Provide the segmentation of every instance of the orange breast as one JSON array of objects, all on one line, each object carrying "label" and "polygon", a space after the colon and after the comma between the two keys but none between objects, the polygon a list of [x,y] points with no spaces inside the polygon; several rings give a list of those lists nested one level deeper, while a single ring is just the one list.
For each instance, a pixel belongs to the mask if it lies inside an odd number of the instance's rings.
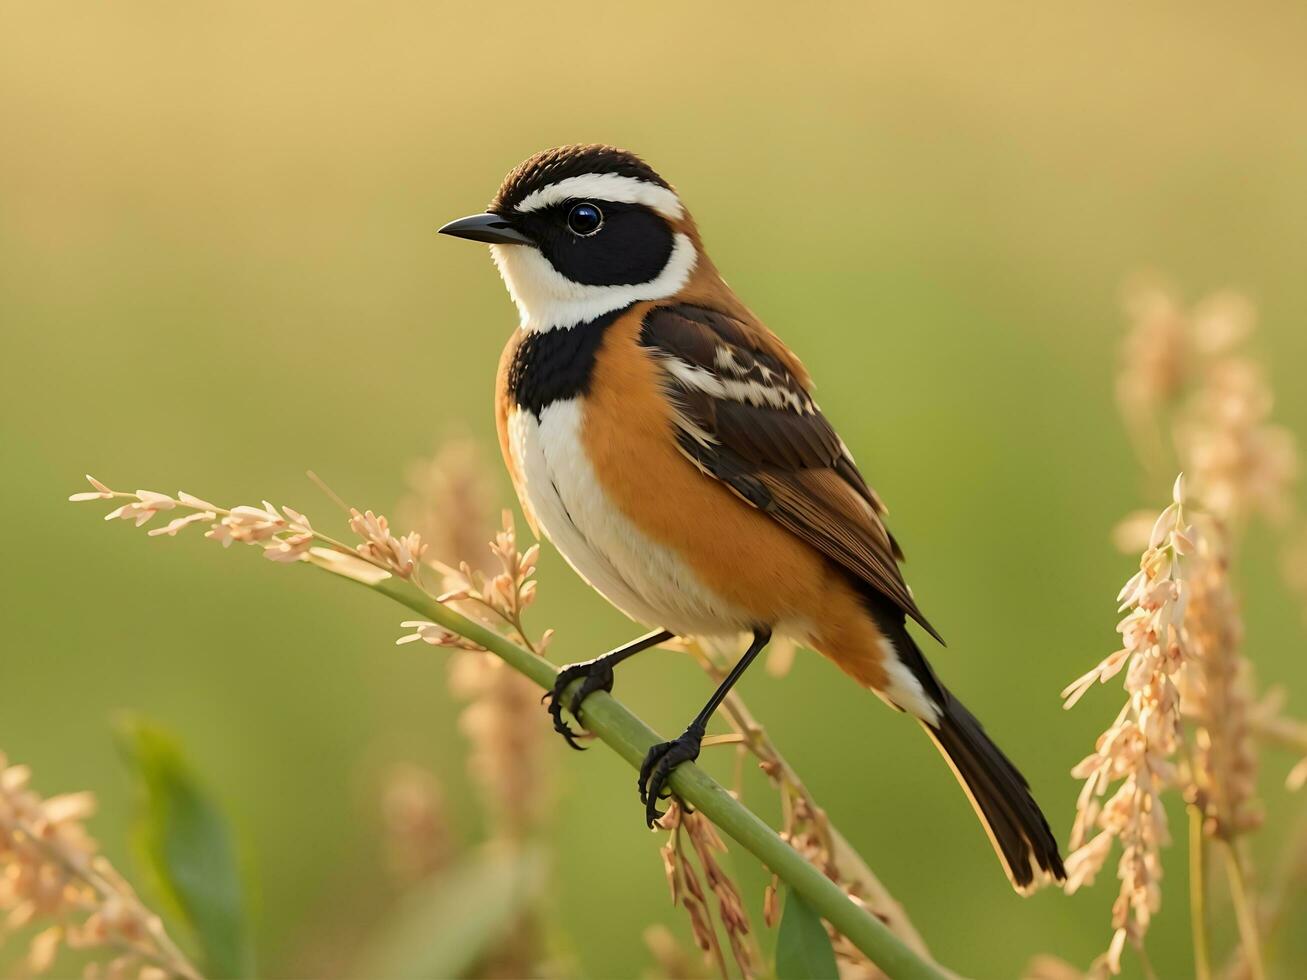
[{"label": "orange breast", "polygon": [[676,447],[669,404],[661,388],[661,368],[638,342],[641,321],[650,304],[640,304],[610,327],[601,347],[586,402],[584,421],[585,450],[607,495],[647,536],[677,552],[707,586],[736,608],[747,610],[760,624],[797,626],[815,646],[866,685],[883,687],[879,634],[843,575],[815,550],[694,466]]}]

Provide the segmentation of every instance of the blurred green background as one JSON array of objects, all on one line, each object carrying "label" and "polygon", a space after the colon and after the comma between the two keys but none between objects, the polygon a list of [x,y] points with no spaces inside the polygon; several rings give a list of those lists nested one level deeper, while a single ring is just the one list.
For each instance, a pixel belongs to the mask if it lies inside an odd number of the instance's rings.
[{"label": "blurred green background", "polygon": [[[1124,278],[1161,268],[1191,293],[1235,284],[1259,304],[1283,422],[1307,433],[1307,288],[1307,8],[1300,3],[828,4],[128,3],[0,4],[0,467],[5,530],[0,668],[0,747],[34,767],[44,793],[91,787],[103,802],[94,830],[125,868],[130,791],[108,735],[111,713],[130,707],[173,727],[235,820],[256,873],[258,945],[269,975],[330,971],[389,907],[375,798],[378,773],[396,759],[429,765],[445,783],[459,838],[475,839],[484,817],[471,794],[440,649],[390,646],[404,611],[345,585],[191,539],[154,539],[64,502],[87,471],[120,488],[184,489],[223,502],[284,501],[327,522],[334,510],[301,475],[311,466],[353,503],[389,510],[403,492],[405,466],[452,432],[469,433],[495,454],[490,399],[495,360],[516,317],[484,252],[434,235],[443,221],[481,208],[517,161],[550,144],[602,140],[635,149],[678,186],[729,282],[800,353],[819,381],[821,402],[890,506],[917,596],[951,644],[934,663],[1024,768],[1062,839],[1078,789],[1067,773],[1121,704],[1118,690],[1095,692],[1071,715],[1060,711],[1058,689],[1115,647],[1115,594],[1133,562],[1114,553],[1107,532],[1127,510],[1166,499],[1142,484],[1112,402]],[[907,908],[940,960],[974,976],[1011,978],[1038,951],[1085,965],[1108,941],[1112,875],[1078,896],[1014,897],[956,785],[924,737],[817,657],[805,654],[786,680],[751,672],[741,690],[831,815]],[[586,975],[634,976],[650,962],[640,932],[655,920],[689,933],[668,903],[655,838],[643,829],[630,772],[609,752],[571,753],[557,743],[552,924]],[[1307,695],[1301,616],[1278,581],[1272,540],[1260,533],[1244,557],[1249,644],[1263,680],[1287,683],[1301,715]],[[586,658],[634,633],[546,547],[533,625],[557,627],[556,657]],[[664,653],[625,666],[617,694],[662,732],[679,730],[708,689],[691,663]],[[1163,977],[1189,973],[1183,848],[1173,848],[1151,947]],[[1272,815],[1261,859],[1292,811],[1279,788],[1286,760],[1269,754],[1263,780]],[[765,879],[746,857],[733,862],[756,911]]]}]

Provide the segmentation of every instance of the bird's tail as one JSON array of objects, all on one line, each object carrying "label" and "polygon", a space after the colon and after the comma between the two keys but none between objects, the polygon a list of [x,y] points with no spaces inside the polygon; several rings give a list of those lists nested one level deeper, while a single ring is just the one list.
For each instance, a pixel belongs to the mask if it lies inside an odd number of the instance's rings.
[{"label": "bird's tail", "polygon": [[1014,887],[1019,893],[1028,894],[1050,880],[1065,880],[1065,872],[1057,843],[1024,778],[1014,765],[988,736],[979,722],[964,705],[939,685],[943,697],[937,700],[940,711],[937,723],[921,723],[950,765],[967,794],[991,841]]},{"label": "bird's tail", "polygon": [[[866,592],[862,598],[888,645],[894,666],[906,671],[913,683],[879,692],[889,703],[916,717],[950,765],[974,807],[1009,878],[1018,892],[1026,895],[1051,880],[1065,881],[1065,871],[1057,843],[1022,774],[985,732],[977,718],[943,685],[906,627],[904,614],[880,593]],[[915,698],[902,698],[905,689],[916,694]]]}]

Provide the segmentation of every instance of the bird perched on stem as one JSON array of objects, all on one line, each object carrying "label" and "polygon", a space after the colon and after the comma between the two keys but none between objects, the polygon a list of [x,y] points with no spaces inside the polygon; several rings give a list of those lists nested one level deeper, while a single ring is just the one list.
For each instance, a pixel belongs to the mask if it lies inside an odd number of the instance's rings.
[{"label": "bird perched on stem", "polygon": [[650,750],[639,773],[639,790],[651,826],[672,769],[697,757],[711,715],[775,632],[793,636],[819,651],[894,707],[916,718],[954,768],[1014,885],[1020,892],[1065,875],[1055,840],[1023,777],[959,700],[944,687],[907,629],[908,618],[938,640],[900,574],[901,550],[884,522],[885,507],[860,473],[850,452],[811,397],[809,375],[794,353],[753,314],[719,276],[690,215],[671,185],[638,157],[608,145],[575,145],[540,152],[509,173],[486,212],[451,222],[441,233],[488,244],[521,319],[503,354],[497,380],[497,423],[503,454],[529,522],[553,542],[578,574],[622,611],[655,631],[595,659],[564,668],[547,700],[558,731],[578,748],[561,710],[581,719],[584,699],[595,690],[612,690],[614,665],[673,636],[753,635],[745,654],[681,735]]}]

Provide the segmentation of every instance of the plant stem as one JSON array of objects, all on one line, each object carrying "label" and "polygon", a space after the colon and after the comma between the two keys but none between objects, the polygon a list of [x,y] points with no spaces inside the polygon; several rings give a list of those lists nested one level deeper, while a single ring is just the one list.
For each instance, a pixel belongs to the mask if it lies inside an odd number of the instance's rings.
[{"label": "plant stem", "polygon": [[1141,966],[1145,976],[1145,980],[1159,980],[1158,976],[1144,945],[1143,941],[1135,941],[1134,947],[1139,958]]},{"label": "plant stem", "polygon": [[[670,782],[678,797],[699,811],[785,881],[827,921],[891,978],[944,980],[944,974],[912,950],[876,917],[850,900],[839,887],[784,842],[767,824],[737,801],[727,790],[694,764],[683,764],[674,771]],[[544,689],[551,689],[558,672],[554,665],[478,623],[441,604],[408,583],[392,576],[372,583],[345,576],[397,601],[429,620],[484,647]],[[650,748],[660,740],[654,731],[606,692],[598,691],[586,698],[586,721],[593,733],[637,769]]]},{"label": "plant stem", "polygon": [[1249,895],[1241,861],[1232,841],[1221,839],[1219,845],[1225,858],[1231,893],[1246,963],[1252,980],[1265,980],[1265,972],[1262,959],[1256,913]]},{"label": "plant stem", "polygon": [[1197,806],[1190,805],[1189,809],[1189,886],[1192,940],[1194,949],[1194,967],[1196,980],[1212,980],[1211,959],[1206,906],[1206,838],[1203,831],[1203,814]]},{"label": "plant stem", "polygon": [[[1275,938],[1284,926],[1289,914],[1292,901],[1307,883],[1307,810],[1299,813],[1294,829],[1286,842],[1286,851],[1276,862],[1276,877],[1259,904],[1260,937],[1268,950],[1273,947]],[[1243,977],[1246,973],[1244,967],[1246,958],[1241,947],[1236,947],[1226,965],[1224,976],[1228,978]]]},{"label": "plant stem", "polygon": [[[917,954],[933,963],[932,956],[904,910],[871,870],[861,856],[823,814],[820,822],[827,849],[837,877],[847,878],[846,883],[856,886],[875,914]],[[780,752],[763,727],[754,717],[738,693],[732,690],[723,703],[723,707],[739,731],[744,734],[756,756],[772,762],[778,767],[782,788],[782,805],[790,805],[787,787],[802,795],[815,814],[820,808],[797,773]],[[705,661],[712,675],[719,681],[724,674],[712,661]]]}]

